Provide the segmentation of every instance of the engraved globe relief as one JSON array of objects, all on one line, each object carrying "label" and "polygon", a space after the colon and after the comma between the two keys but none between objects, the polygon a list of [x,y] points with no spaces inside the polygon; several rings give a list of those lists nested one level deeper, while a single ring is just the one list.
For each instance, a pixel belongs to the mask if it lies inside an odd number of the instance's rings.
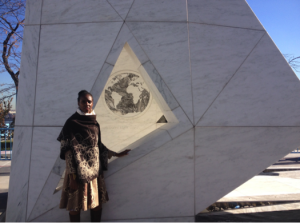
[{"label": "engraved globe relief", "polygon": [[151,95],[149,90],[140,74],[132,71],[123,71],[112,75],[109,79],[105,87],[105,103],[108,109],[113,113],[119,116],[126,117],[131,117],[139,115],[143,113],[149,107],[150,103]]}]

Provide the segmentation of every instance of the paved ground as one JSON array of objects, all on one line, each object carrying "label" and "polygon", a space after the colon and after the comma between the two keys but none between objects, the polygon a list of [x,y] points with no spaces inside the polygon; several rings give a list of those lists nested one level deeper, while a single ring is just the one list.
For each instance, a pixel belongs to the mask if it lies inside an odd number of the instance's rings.
[{"label": "paved ground", "polygon": [[1,160],[0,161],[0,222],[3,221],[4,221],[4,213],[6,209],[8,192],[9,185],[10,169],[11,165],[11,161]]}]

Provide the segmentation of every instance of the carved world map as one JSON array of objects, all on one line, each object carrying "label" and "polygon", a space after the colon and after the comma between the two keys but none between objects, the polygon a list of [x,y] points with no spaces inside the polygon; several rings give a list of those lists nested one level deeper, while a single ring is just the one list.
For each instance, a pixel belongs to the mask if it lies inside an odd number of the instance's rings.
[{"label": "carved world map", "polygon": [[132,73],[122,73],[112,77],[109,82],[105,89],[105,100],[106,104],[110,110],[114,113],[118,115],[134,116],[144,111],[147,107],[149,103],[150,99],[150,95],[149,91],[146,86],[143,79],[139,75]]}]

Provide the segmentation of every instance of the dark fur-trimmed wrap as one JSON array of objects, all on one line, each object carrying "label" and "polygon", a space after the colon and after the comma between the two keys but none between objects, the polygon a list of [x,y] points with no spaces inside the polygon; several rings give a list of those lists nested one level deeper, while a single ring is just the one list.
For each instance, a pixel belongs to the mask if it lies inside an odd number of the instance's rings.
[{"label": "dark fur-trimmed wrap", "polygon": [[[62,130],[57,139],[57,140],[61,142],[60,158],[65,160],[65,153],[69,150],[71,150],[74,157],[74,166],[76,167],[78,176],[84,183],[89,182],[97,177],[98,177],[100,169],[103,170],[107,170],[108,160],[108,150],[105,145],[102,144],[101,139],[100,125],[98,123],[96,119],[96,115],[81,115],[76,112],[67,120]],[[99,165],[99,160],[101,165]]]}]

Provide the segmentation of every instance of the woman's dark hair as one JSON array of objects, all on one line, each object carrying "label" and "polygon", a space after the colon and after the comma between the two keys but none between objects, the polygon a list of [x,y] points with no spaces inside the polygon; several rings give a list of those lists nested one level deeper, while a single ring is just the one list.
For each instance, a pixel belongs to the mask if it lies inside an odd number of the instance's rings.
[{"label": "woman's dark hair", "polygon": [[79,104],[79,102],[81,97],[86,96],[84,95],[89,95],[93,98],[92,94],[89,92],[85,90],[81,90],[78,94],[78,98],[77,99]]}]

